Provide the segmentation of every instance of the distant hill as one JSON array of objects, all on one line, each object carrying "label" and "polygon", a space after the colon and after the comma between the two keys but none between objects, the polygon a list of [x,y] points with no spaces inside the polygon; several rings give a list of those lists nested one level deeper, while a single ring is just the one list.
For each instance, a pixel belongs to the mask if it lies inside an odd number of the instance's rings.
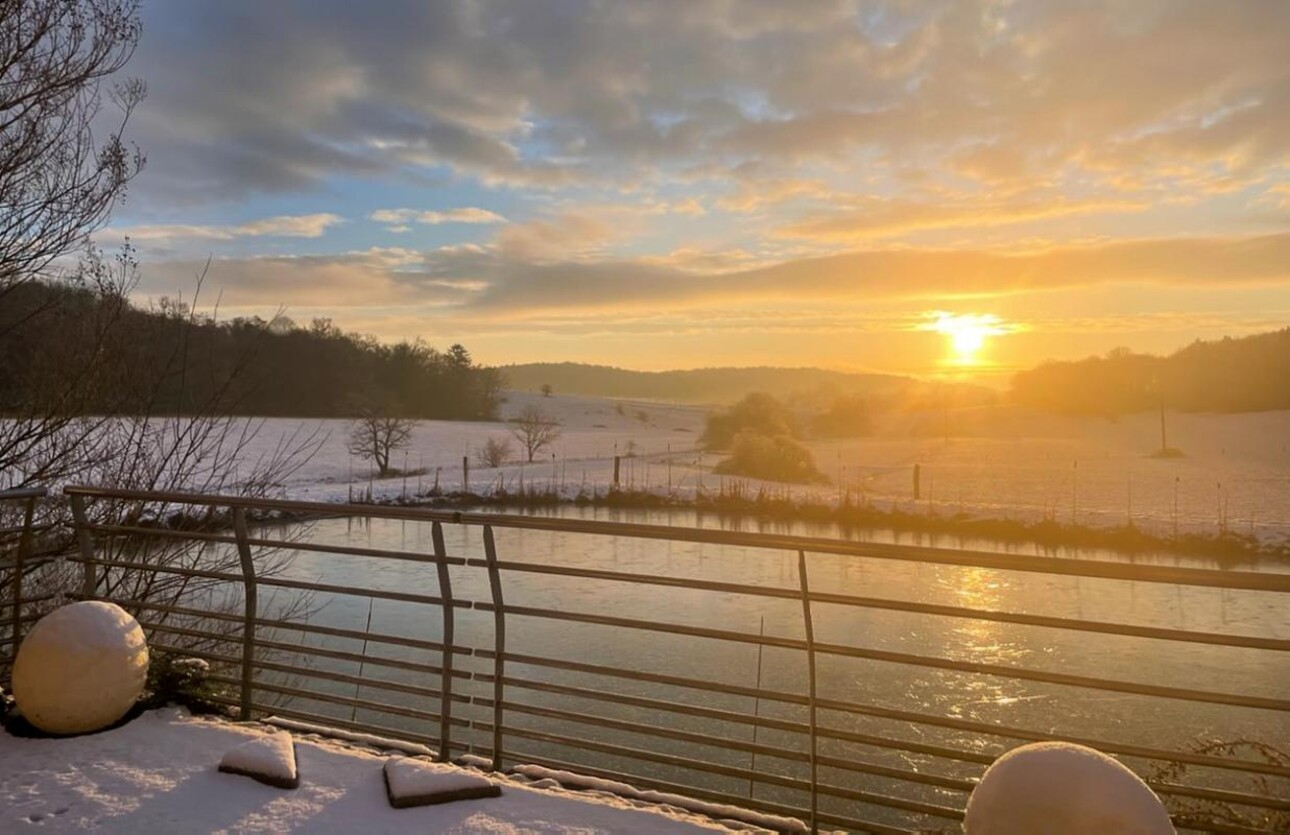
[{"label": "distant hill", "polygon": [[732,402],[753,391],[766,392],[783,399],[792,399],[825,391],[841,394],[860,394],[878,401],[904,400],[925,388],[925,384],[911,378],[894,375],[849,373],[810,368],[756,367],[737,368],[731,367],[655,372],[632,371],[614,367],[566,362],[521,364],[500,367],[510,389],[536,392],[544,385],[550,385],[557,393],[689,403],[715,404]]},{"label": "distant hill", "polygon": [[1246,412],[1290,409],[1290,328],[1251,336],[1210,341],[1197,341],[1168,356],[1137,354],[1121,348],[1106,355],[1072,362],[1051,362],[1017,374],[1012,381],[1011,398],[1020,405],[1057,413],[1112,416],[1158,408],[1162,402],[1167,409],[1194,412]]}]

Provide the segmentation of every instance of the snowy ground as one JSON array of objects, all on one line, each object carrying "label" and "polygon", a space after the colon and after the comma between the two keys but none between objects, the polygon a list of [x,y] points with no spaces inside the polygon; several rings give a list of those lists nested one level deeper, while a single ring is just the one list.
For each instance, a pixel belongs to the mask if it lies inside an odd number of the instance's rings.
[{"label": "snowy ground", "polygon": [[246,778],[215,771],[221,756],[232,747],[269,730],[257,725],[245,726],[191,717],[179,709],[149,712],[117,730],[70,739],[21,739],[0,733],[0,833],[93,831],[119,833],[291,832],[470,833],[688,833],[735,828],[673,808],[597,793],[575,792],[498,776],[504,793],[498,798],[399,810],[389,807],[382,780],[383,756],[368,748],[315,738],[297,741],[301,787],[291,791],[272,788]]}]

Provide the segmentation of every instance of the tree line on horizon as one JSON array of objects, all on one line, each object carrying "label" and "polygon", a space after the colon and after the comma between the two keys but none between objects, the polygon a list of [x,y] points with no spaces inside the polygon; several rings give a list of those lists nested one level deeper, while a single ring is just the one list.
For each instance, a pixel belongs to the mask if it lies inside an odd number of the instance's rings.
[{"label": "tree line on horizon", "polygon": [[[223,321],[167,297],[147,307],[134,306],[113,284],[32,282],[9,289],[0,317],[0,415],[29,411],[34,407],[71,413],[190,414],[218,404],[218,412],[231,415],[314,417],[348,417],[376,414],[422,419],[496,420],[504,378],[497,370],[476,365],[467,349],[458,344],[442,352],[418,340],[386,345],[373,337],[344,332],[326,318],[300,327],[287,318],[236,317]],[[74,399],[66,396],[70,375],[81,375]]]},{"label": "tree line on horizon", "polygon": [[1049,362],[1016,374],[1012,380],[1011,397],[1016,404],[1048,412],[1107,417],[1161,408],[1179,411],[1231,413],[1290,409],[1290,326],[1283,329],[1244,337],[1195,342],[1167,356],[1134,353],[1121,347],[1106,354],[1075,361]]}]

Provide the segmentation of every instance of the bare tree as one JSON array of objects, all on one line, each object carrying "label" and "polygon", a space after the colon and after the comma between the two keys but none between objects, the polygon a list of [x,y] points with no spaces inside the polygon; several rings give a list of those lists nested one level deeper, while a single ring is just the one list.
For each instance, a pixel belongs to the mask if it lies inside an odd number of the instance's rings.
[{"label": "bare tree", "polygon": [[537,452],[558,440],[561,435],[561,422],[534,405],[524,407],[517,416],[511,419],[513,426],[511,430],[526,452],[528,461],[532,462]]},{"label": "bare tree", "polygon": [[123,80],[106,92],[121,114],[107,134],[96,138],[92,126],[102,124],[103,81],[124,67],[134,51],[141,33],[137,0],[0,0],[0,143],[0,300],[17,285],[51,274],[51,264],[84,245],[89,234],[103,226],[144,161],[137,149],[128,149],[122,136],[131,113],[144,96],[145,86],[138,80]]},{"label": "bare tree", "polygon": [[489,437],[476,451],[476,459],[483,468],[496,468],[502,466],[510,457],[512,453],[512,448],[509,440],[504,437]]},{"label": "bare tree", "polygon": [[554,389],[549,383],[548,384],[544,384],[539,388],[543,396],[547,398],[552,397]]},{"label": "bare tree", "polygon": [[[140,26],[136,0],[0,0],[0,219],[0,339],[11,344],[10,355],[29,355],[32,360],[9,374],[28,373],[41,382],[40,396],[23,403],[0,403],[8,419],[0,424],[0,477],[10,486],[47,482],[75,472],[91,459],[97,428],[106,418],[85,419],[92,392],[90,383],[109,362],[126,301],[127,283],[134,273],[129,249],[115,265],[92,250],[69,270],[66,260],[87,247],[89,235],[104,225],[144,160],[138,150],[128,151],[122,135],[133,109],[145,95],[142,82],[127,79],[106,92],[120,114],[108,133],[96,137],[92,126],[107,124],[102,112],[104,80],[124,67],[139,40]],[[28,330],[51,325],[82,338],[65,340],[66,356],[35,355],[23,349]],[[42,279],[86,288],[83,297],[47,293],[36,304],[17,304],[13,295]]]},{"label": "bare tree", "polygon": [[[249,496],[270,496],[318,447],[316,432],[290,434],[250,459],[245,453],[263,427],[259,420],[235,417],[240,380],[254,364],[249,354],[220,363],[200,352],[200,338],[214,317],[195,313],[196,297],[147,322],[160,339],[137,340],[128,296],[137,283],[137,265],[128,243],[118,258],[106,258],[90,244],[89,235],[104,227],[145,158],[124,140],[124,129],[146,90],[139,80],[108,81],[132,56],[141,32],[137,0],[0,0],[0,315],[0,356],[21,359],[0,365],[0,487],[83,482],[136,490],[237,493]],[[205,577],[130,568],[102,576],[97,595],[122,601],[141,618],[161,625],[179,619],[165,608],[215,595],[217,583]],[[106,537],[94,546],[103,559],[236,573],[240,561],[228,548],[139,537]],[[142,500],[94,500],[87,509],[90,523],[220,528],[228,522],[215,514]],[[39,522],[53,523],[45,548],[58,552],[70,546],[66,503],[53,499],[41,505]],[[73,587],[65,576],[11,578],[0,568],[0,588],[12,580],[39,579],[58,589]],[[283,559],[261,554],[261,572],[280,571]],[[286,617],[302,603],[298,597],[275,609]],[[53,562],[44,573],[57,575],[65,567]],[[183,403],[182,415],[159,404]],[[237,606],[237,601],[208,600],[211,604]],[[204,377],[200,396],[192,376]]]},{"label": "bare tree", "polygon": [[417,423],[414,419],[368,414],[357,419],[352,426],[349,441],[349,451],[363,459],[373,461],[377,467],[380,477],[389,476],[393,471],[390,462],[392,452],[406,447],[410,442],[412,433]]}]

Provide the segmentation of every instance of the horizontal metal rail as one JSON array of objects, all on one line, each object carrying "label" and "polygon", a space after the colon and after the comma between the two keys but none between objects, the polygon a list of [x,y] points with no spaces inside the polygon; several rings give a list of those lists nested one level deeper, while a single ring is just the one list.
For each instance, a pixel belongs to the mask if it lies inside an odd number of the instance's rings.
[{"label": "horizontal metal rail", "polygon": [[[353,546],[334,546],[306,541],[280,540],[252,537],[247,539],[247,544],[256,547],[357,557],[366,557],[417,562],[440,562],[439,558],[431,553],[425,554],[396,550],[366,548]],[[209,543],[236,545],[237,537],[213,532],[131,525],[90,524],[86,526],[89,531],[97,533],[109,533],[141,537],[169,538],[184,541],[199,541]],[[468,561],[462,557],[447,556],[441,561],[450,565],[465,565]]]},{"label": "horizontal metal rail", "polygon": [[65,558],[70,562],[83,564],[90,562],[97,566],[111,568],[121,568],[195,578],[211,579],[232,582],[241,583],[243,579],[240,575],[201,569],[185,568],[185,567],[128,560],[97,558],[87,561],[84,557],[72,556]]},{"label": "horizontal metal rail", "polygon": [[506,514],[472,513],[416,508],[269,499],[179,492],[119,490],[69,485],[63,493],[87,497],[209,506],[239,507],[319,515],[414,520],[492,527],[735,546],[771,550],[794,551],[971,567],[1140,582],[1279,592],[1290,592],[1290,574],[1278,574],[1140,565],[1105,561],[1019,555],[866,542],[856,543],[827,539],[608,522],[544,518]]},{"label": "horizontal metal rail", "polygon": [[48,522],[50,523],[39,523],[28,526],[24,525],[16,526],[0,527],[0,536],[11,536],[16,534],[20,535],[26,533],[39,533],[59,527],[57,523]]},{"label": "horizontal metal rail", "polygon": [[377,632],[370,632],[262,617],[257,617],[254,625],[277,629],[292,630],[308,634],[313,634],[396,646],[440,652],[448,651],[456,654],[469,655],[475,651],[469,647],[447,647],[439,642],[417,639]]},{"label": "horizontal metal rail", "polygon": [[[864,703],[822,698],[817,701],[820,708],[846,714],[865,715],[897,721],[1029,741],[1057,740],[1079,744],[1122,755],[1222,769],[1245,771],[1290,778],[1290,768],[1262,761],[1217,757],[1188,752],[1125,744],[1097,738],[1053,733],[898,709]],[[808,702],[804,695],[670,675],[659,674],[518,653],[505,653],[509,662],[609,677],[625,679],[805,706]],[[873,737],[878,747],[890,747],[970,762],[989,764],[995,756],[924,743]],[[482,658],[492,657],[489,651],[476,649],[476,655]],[[862,742],[859,738],[837,736],[836,738]],[[822,728],[820,733],[827,735],[832,732]]]},{"label": "horizontal metal rail", "polygon": [[[507,677],[504,683],[515,687],[743,724],[752,724],[804,735],[810,731],[805,723],[750,716],[733,712],[567,686]],[[685,741],[719,748],[741,750],[767,757],[806,763],[809,758],[806,753],[787,749],[750,745],[741,741],[701,734],[686,734],[641,723],[607,720],[586,714],[563,711],[507,700],[504,705],[508,710],[621,729],[641,734]],[[820,766],[875,775],[910,783],[919,783],[968,793],[976,786],[976,781],[883,766],[850,759],[820,756],[816,758]],[[1233,791],[1209,789],[1151,780],[1150,785],[1159,792],[1290,812],[1290,800]],[[486,707],[491,706],[491,700],[481,699],[477,702]],[[492,676],[478,675],[477,680],[488,682]],[[830,793],[823,786],[820,793]],[[843,731],[837,738],[845,739]]]},{"label": "horizontal metal rail", "polygon": [[[818,592],[812,592],[809,597],[812,602],[980,620],[1048,628],[1187,642],[1283,651],[1290,651],[1290,640],[1223,633],[1155,627],[1057,617],[891,599]],[[714,581],[688,577],[611,571],[568,566],[498,560],[497,567],[509,571],[689,589],[774,598],[796,601],[801,597],[799,591],[794,589]],[[487,567],[486,560],[470,559],[466,564],[474,567]]]},{"label": "horizontal metal rail", "polygon": [[[440,742],[433,737],[403,728],[397,728],[309,712],[297,708],[252,701],[252,706],[256,712],[262,715],[294,719],[327,728],[343,728],[375,736],[415,742],[436,747]],[[216,694],[205,698],[213,703],[232,708],[240,707],[240,700]]]},{"label": "horizontal metal rail", "polygon": [[[733,777],[760,783],[809,792],[813,785],[807,780],[731,766],[619,744],[606,743],[586,738],[572,737],[509,724],[504,727],[507,735],[633,759],[667,765],[714,775]],[[964,810],[892,796],[819,783],[815,789],[821,794],[883,807],[913,812],[953,820],[962,820]]]},{"label": "horizontal metal rail", "polygon": [[260,585],[339,595],[355,596],[439,606],[443,604],[443,599],[435,596],[324,583],[318,582],[289,580],[282,578],[266,578],[257,580]]},{"label": "horizontal metal rail", "polygon": [[[351,707],[356,705],[354,697],[257,681],[253,685],[254,690]],[[363,709],[416,720],[437,723],[441,721],[441,714],[384,702],[364,700],[356,706]],[[218,674],[210,674],[209,681],[240,687],[241,683],[240,679]],[[449,722],[458,727],[471,727],[467,720],[453,717]]]},{"label": "horizontal metal rail", "polygon": [[[1008,678],[1182,700],[1282,711],[1290,711],[1290,700],[1251,696],[1195,689],[1143,684],[1095,677],[1050,672],[1010,666],[967,661],[833,644],[815,644],[816,651],[825,654],[930,668],[982,674]],[[551,619],[682,635],[694,637],[791,649],[806,650],[806,641],[775,636],[754,635],[747,633],[581,612],[573,612],[543,608],[506,605],[503,611],[509,615]],[[491,603],[476,607],[490,609]]]},{"label": "horizontal metal rail", "polygon": [[11,488],[0,490],[0,501],[21,500],[44,498],[48,496],[48,487],[38,486],[36,487]]},{"label": "horizontal metal rail", "polygon": [[[506,676],[503,681],[507,686],[708,719],[742,725],[751,725],[803,735],[808,734],[810,729],[806,723],[711,708],[592,689]],[[976,785],[974,781],[853,760],[844,760],[820,755],[817,759],[820,765],[961,791],[970,791]],[[803,752],[779,749],[770,756],[805,762],[809,757]],[[486,674],[476,674],[476,681],[489,682],[493,677]],[[640,725],[642,732],[649,733],[648,726]],[[508,699],[503,705],[508,707],[512,704]]]}]

